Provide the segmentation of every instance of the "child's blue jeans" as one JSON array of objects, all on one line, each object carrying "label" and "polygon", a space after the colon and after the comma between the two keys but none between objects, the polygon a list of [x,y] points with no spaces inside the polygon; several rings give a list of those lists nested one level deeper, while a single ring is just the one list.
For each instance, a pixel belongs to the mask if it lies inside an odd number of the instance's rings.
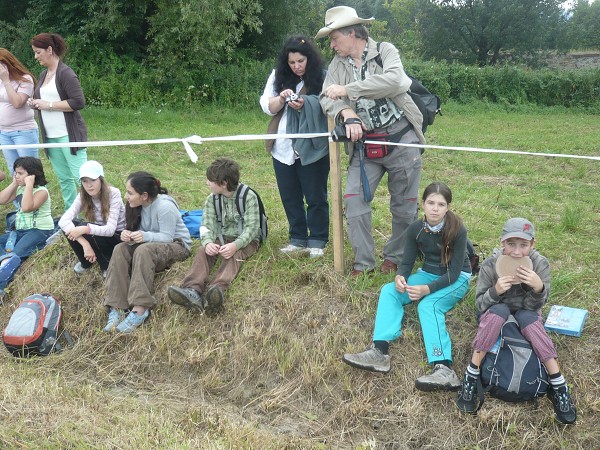
[{"label": "child's blue jeans", "polygon": [[[34,229],[22,230],[17,230],[17,240],[14,249],[11,253],[19,256],[23,260],[28,257],[36,251],[44,247],[47,239],[51,236],[54,230],[43,230],[32,228]],[[9,234],[8,232],[0,236],[0,257],[6,254],[5,247]],[[0,289],[4,289],[11,280],[12,276],[6,280],[0,280]]]}]

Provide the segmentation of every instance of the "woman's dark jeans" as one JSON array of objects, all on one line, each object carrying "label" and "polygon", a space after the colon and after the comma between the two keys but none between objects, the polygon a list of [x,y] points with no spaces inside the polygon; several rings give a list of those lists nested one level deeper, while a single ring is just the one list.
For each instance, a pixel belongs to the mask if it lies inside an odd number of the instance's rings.
[{"label": "woman's dark jeans", "polygon": [[280,194],[289,225],[289,240],[291,244],[302,247],[317,248],[324,248],[328,241],[329,235],[329,207],[327,193],[327,185],[329,170],[329,156],[326,156],[315,162],[305,166],[301,164],[300,159],[296,159],[294,164],[290,166],[284,164],[273,158],[273,164]]}]

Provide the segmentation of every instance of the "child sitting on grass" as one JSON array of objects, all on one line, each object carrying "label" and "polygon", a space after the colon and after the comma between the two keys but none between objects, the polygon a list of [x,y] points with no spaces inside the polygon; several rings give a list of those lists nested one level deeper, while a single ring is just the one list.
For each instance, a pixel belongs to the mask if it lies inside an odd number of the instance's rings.
[{"label": "child sitting on grass", "polygon": [[[59,222],[59,226],[68,238],[68,242],[79,260],[74,267],[74,271],[78,274],[85,272],[97,261],[104,277],[106,277],[109,263],[115,246],[121,242],[120,233],[125,227],[125,209],[120,190],[110,185],[105,181],[103,167],[99,162],[90,160],[84,163],[80,168],[79,172],[82,189],[69,209],[64,213]],[[84,216],[84,222],[76,219],[81,212]]]},{"label": "child sitting on grass", "polygon": [[0,266],[8,265],[0,271],[0,296],[4,295],[4,289],[11,280],[16,270],[22,262],[34,252],[44,247],[48,238],[52,235],[54,228],[54,222],[51,215],[51,202],[47,188],[45,187],[47,183],[41,161],[34,157],[20,157],[15,161],[12,183],[0,192],[0,204],[7,204],[14,201],[17,206],[17,210],[14,223],[15,231],[12,241],[7,249],[7,243],[11,235],[10,230],[0,237]]},{"label": "child sitting on grass", "polygon": [[[211,191],[205,202],[202,221],[201,234],[202,246],[196,254],[191,269],[182,282],[182,287],[172,286],[168,287],[168,295],[171,301],[182,306],[212,314],[217,312],[223,307],[224,293],[238,273],[242,263],[259,249],[261,231],[258,198],[250,188],[247,193],[244,216],[240,217],[236,202],[236,192],[238,188],[240,175],[239,165],[233,160],[226,158],[218,158],[206,170],[207,183]],[[208,277],[219,256],[223,259],[212,281],[208,284]],[[221,205],[222,222],[220,234],[215,207],[215,201]]]},{"label": "child sitting on grass", "polygon": [[[460,411],[475,414],[478,409],[477,379],[480,375],[480,366],[487,352],[491,350],[500,335],[501,329],[510,314],[515,318],[523,335],[531,344],[534,351],[548,372],[550,384],[548,395],[553,404],[557,421],[569,425],[576,421],[576,409],[571,399],[569,389],[558,365],[556,351],[552,341],[545,331],[540,311],[547,300],[550,292],[550,269],[548,261],[534,247],[534,225],[525,218],[511,218],[503,226],[500,249],[496,249],[491,257],[485,260],[478,277],[476,293],[476,304],[479,316],[479,326],[473,345],[474,351],[469,365],[465,373],[461,391],[458,396],[456,403]],[[532,263],[532,269],[521,264],[517,269],[516,276],[499,276],[496,270],[496,262],[501,255],[507,255],[513,258],[529,257]]]},{"label": "child sitting on grass", "polygon": [[153,284],[155,273],[162,271],[175,262],[183,260],[190,256],[191,238],[188,230],[183,222],[179,209],[174,199],[167,195],[167,190],[161,186],[160,181],[148,172],[136,172],[129,175],[126,184],[126,229],[121,232],[121,243],[114,248],[107,275],[105,305],[109,311],[107,324],[103,331],[110,332],[114,330],[123,333],[131,333],[149,317],[150,309],[156,306],[156,300],[153,294]]},{"label": "child sitting on grass", "polygon": [[[422,196],[423,219],[415,221],[407,228],[403,258],[394,281],[383,286],[379,297],[372,343],[364,352],[353,354],[346,353],[342,359],[348,365],[365,370],[387,373],[391,370],[390,342],[400,337],[405,305],[416,303],[428,361],[433,367],[432,372],[418,378],[415,382],[416,388],[423,391],[444,390],[456,390],[460,388],[460,379],[451,367],[452,361],[451,339],[445,324],[446,315],[466,294],[471,276],[471,267],[467,252],[467,230],[459,216],[449,209],[453,197],[450,188],[443,183],[435,182],[426,187]],[[419,255],[423,258],[422,267],[412,274],[413,268]]]}]

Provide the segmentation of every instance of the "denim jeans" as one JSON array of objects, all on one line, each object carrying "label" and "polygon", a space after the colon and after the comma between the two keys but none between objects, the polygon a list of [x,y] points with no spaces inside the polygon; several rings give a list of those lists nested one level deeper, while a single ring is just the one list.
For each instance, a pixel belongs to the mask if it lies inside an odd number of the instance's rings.
[{"label": "denim jeans", "polygon": [[[12,254],[18,255],[23,260],[24,260],[36,251],[42,249],[45,245],[48,238],[53,234],[54,230],[43,230],[32,228],[34,229],[22,230],[17,230],[17,239]],[[0,236],[0,257],[6,254],[5,246],[9,236],[9,232]],[[0,284],[0,289],[4,289],[10,280],[9,279]]]},{"label": "denim jeans", "polygon": [[303,166],[298,158],[291,167],[273,158],[273,164],[279,191],[289,225],[289,243],[302,247],[317,248],[324,248],[328,241],[329,233],[329,207],[327,193],[327,184],[329,172],[329,156],[325,156],[316,162]]},{"label": "denim jeans", "polygon": [[[44,247],[47,239],[53,234],[54,230],[42,230],[34,228],[33,229],[23,230],[17,230],[17,240],[12,253],[19,255],[23,259],[27,258],[36,251]],[[0,256],[6,254],[5,247],[9,234],[8,232],[0,236]]]},{"label": "denim jeans", "polygon": [[[36,127],[35,129],[11,131],[0,131],[0,145],[16,145],[39,144],[39,131]],[[38,148],[21,148],[17,149],[2,149],[7,164],[10,175],[12,176],[14,169],[14,163],[18,157],[22,157],[29,156],[38,158]]]}]

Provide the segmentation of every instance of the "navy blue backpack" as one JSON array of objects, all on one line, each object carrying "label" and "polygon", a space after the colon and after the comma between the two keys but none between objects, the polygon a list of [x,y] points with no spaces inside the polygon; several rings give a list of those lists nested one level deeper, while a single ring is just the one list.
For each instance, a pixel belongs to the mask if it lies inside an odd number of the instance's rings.
[{"label": "navy blue backpack", "polygon": [[[549,384],[547,371],[533,350],[530,343],[522,335],[515,318],[511,314],[502,328],[500,337],[496,347],[487,353],[481,365],[481,381],[485,391],[489,392],[492,396],[508,402],[519,402],[528,401],[546,394]],[[480,407],[483,402],[483,393],[480,389]]]}]

